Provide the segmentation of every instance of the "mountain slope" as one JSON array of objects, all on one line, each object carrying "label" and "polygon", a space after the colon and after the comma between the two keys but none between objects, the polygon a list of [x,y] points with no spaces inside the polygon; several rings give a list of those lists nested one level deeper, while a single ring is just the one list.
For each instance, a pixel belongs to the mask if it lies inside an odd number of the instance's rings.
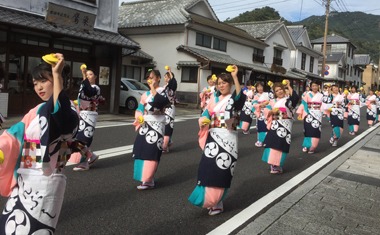
[{"label": "mountain slope", "polygon": [[[358,49],[354,52],[357,54],[370,54],[372,59],[378,64],[380,53],[380,15],[367,14],[362,12],[330,12],[328,34],[334,33],[349,39]],[[301,24],[306,26],[308,30],[310,39],[312,40],[318,38],[323,37],[325,24],[325,16],[311,16],[299,22],[291,22],[285,21],[285,24],[297,25]],[[256,19],[260,19],[263,14],[262,9],[256,9],[250,12],[246,12],[232,19],[228,19],[227,22],[242,22],[253,21]],[[269,17],[264,20],[270,20],[270,17],[273,17],[272,19],[279,20],[278,12],[271,8],[266,6],[265,11]]]}]

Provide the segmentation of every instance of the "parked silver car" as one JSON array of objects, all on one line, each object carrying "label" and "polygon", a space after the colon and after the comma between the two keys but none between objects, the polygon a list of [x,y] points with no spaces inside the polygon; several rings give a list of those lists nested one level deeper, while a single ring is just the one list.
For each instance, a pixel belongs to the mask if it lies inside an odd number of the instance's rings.
[{"label": "parked silver car", "polygon": [[121,81],[119,106],[124,107],[125,107],[130,110],[135,110],[138,106],[141,96],[144,92],[148,91],[149,89],[146,85],[134,79],[128,78],[121,78]]}]

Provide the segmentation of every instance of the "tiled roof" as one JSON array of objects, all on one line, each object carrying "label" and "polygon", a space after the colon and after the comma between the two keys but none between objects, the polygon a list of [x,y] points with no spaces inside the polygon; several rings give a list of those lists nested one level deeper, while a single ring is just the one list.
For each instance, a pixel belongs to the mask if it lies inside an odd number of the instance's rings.
[{"label": "tiled roof", "polygon": [[141,1],[126,3],[122,4],[119,9],[119,24],[118,22],[119,31],[128,35],[128,29],[131,29],[143,27],[166,26],[173,25],[185,25],[190,23],[190,28],[192,23],[203,25],[235,35],[241,38],[244,38],[261,44],[264,46],[269,46],[255,38],[244,30],[238,28],[226,23],[221,22],[216,18],[210,18],[195,14],[194,14],[189,11],[191,7],[201,2],[205,3],[210,10],[211,14],[215,15],[207,0],[145,0],[146,1]]},{"label": "tiled roof", "polygon": [[354,65],[366,65],[370,64],[371,60],[371,59],[369,54],[358,54],[354,55]]},{"label": "tiled roof", "polygon": [[145,59],[152,60],[153,60],[153,56],[152,56],[145,52],[141,50],[135,50],[124,48],[122,50],[122,55],[125,56],[133,56]]},{"label": "tiled roof", "polygon": [[185,9],[199,1],[197,0],[147,0],[145,1],[140,1],[127,3],[123,3],[119,8],[119,28],[129,28],[149,26],[168,25],[183,24],[188,21],[188,13]]},{"label": "tiled roof", "polygon": [[199,66],[200,64],[199,62],[195,61],[178,61],[177,65],[180,66]]},{"label": "tiled roof", "polygon": [[[333,34],[334,35],[329,35],[326,37],[327,43],[350,43],[350,40],[341,36]],[[319,44],[324,42],[324,37],[323,37],[316,39],[310,41],[315,44]]]},{"label": "tiled roof", "polygon": [[292,26],[287,26],[288,31],[293,41],[296,45],[298,44],[298,40],[299,38],[305,30],[304,26],[302,25],[294,25]]},{"label": "tiled roof", "polygon": [[266,38],[272,33],[282,26],[282,22],[278,20],[270,20],[272,21],[253,22],[235,23],[231,24],[246,31],[251,35],[256,38],[260,39],[264,39]]},{"label": "tiled roof", "polygon": [[253,67],[253,65],[250,65],[232,58],[232,57],[226,54],[219,53],[200,49],[181,45],[182,46],[177,47],[178,52],[179,51],[184,51],[196,56],[197,57],[207,61],[209,61],[224,64],[226,65],[233,64],[244,67]]},{"label": "tiled roof", "polygon": [[100,30],[95,29],[91,31],[86,32],[72,27],[67,27],[59,25],[54,25],[49,23],[45,21],[43,17],[27,13],[0,7],[0,23],[19,26],[24,27],[31,29],[73,37],[109,44],[118,45],[124,47],[135,48],[139,48],[139,45],[133,41],[116,33]]}]

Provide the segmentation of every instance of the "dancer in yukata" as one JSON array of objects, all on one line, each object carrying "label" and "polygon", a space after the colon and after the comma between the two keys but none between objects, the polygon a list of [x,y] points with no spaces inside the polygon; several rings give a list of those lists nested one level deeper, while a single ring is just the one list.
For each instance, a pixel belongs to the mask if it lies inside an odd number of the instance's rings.
[{"label": "dancer in yukata", "polygon": [[[262,156],[262,160],[270,165],[270,174],[279,174],[283,173],[283,166],[286,158],[289,152],[291,140],[293,119],[293,112],[299,100],[299,96],[292,88],[288,80],[286,87],[282,84],[277,82],[273,85],[273,90],[275,95],[275,99],[271,100],[270,104],[265,107],[265,114],[267,121],[267,127],[268,131],[264,141],[265,148]],[[288,90],[291,96],[286,96],[286,90]]]},{"label": "dancer in yukata", "polygon": [[93,70],[89,69],[84,65],[81,66],[83,80],[79,92],[77,101],[80,120],[78,133],[76,139],[77,139],[76,144],[80,154],[81,154],[80,162],[77,166],[72,169],[75,171],[84,171],[89,170],[90,166],[98,159],[97,155],[91,151],[90,147],[93,140],[94,133],[98,115],[97,108],[98,110],[98,104],[103,101],[103,97],[100,94],[100,89],[98,85],[96,85],[96,76]]},{"label": "dancer in yukata", "polygon": [[375,90],[377,91],[374,92],[376,96],[376,101],[377,113],[377,117],[376,122],[379,122],[380,118],[380,95],[379,91]]},{"label": "dancer in yukata", "polygon": [[367,113],[366,116],[368,124],[369,127],[373,126],[373,125],[377,120],[377,109],[376,100],[377,98],[375,94],[373,89],[370,89],[369,94],[366,98]]},{"label": "dancer in yukata", "polygon": [[253,106],[255,111],[255,115],[257,119],[257,125],[256,123],[257,133],[257,141],[255,144],[256,147],[262,147],[263,145],[264,140],[268,130],[267,129],[267,121],[264,114],[264,110],[267,105],[268,105],[270,101],[269,96],[267,92],[264,92],[264,84],[260,82],[256,82],[256,89],[257,93],[254,97]]},{"label": "dancer in yukata", "polygon": [[356,86],[352,86],[351,88],[351,92],[347,95],[347,120],[349,127],[349,133],[350,135],[354,135],[358,132],[360,121],[360,96],[357,92]]},{"label": "dancer in yukata", "polygon": [[250,80],[248,80],[246,86],[247,84],[247,90],[243,92],[246,96],[247,97],[244,105],[241,111],[240,118],[240,127],[242,130],[244,135],[245,134],[250,134],[249,130],[253,119],[254,112],[254,108],[252,104],[253,99],[255,95],[255,86],[252,85]]},{"label": "dancer in yukata", "polygon": [[217,78],[215,74],[207,76],[207,80],[208,86],[205,87],[199,95],[201,100],[200,108],[202,109],[202,114],[205,109],[207,105],[209,102],[211,96],[215,91],[215,82]]},{"label": "dancer in yukata", "polygon": [[326,112],[327,114],[330,118],[330,123],[332,127],[332,132],[330,140],[330,145],[331,143],[334,148],[338,145],[338,141],[341,137],[343,132],[344,124],[344,120],[345,104],[344,102],[345,100],[343,95],[339,93],[339,89],[337,85],[335,84],[333,85],[332,86],[332,94],[328,97],[326,105]]},{"label": "dancer in yukata", "polygon": [[43,62],[32,70],[32,74],[34,89],[37,94],[44,102],[32,109],[17,123],[3,133],[0,137],[0,195],[9,197],[0,218],[0,234],[54,234],[63,202],[66,185],[66,177],[63,173],[63,169],[70,155],[68,143],[72,141],[78,128],[78,116],[68,97],[63,91],[64,80],[66,73],[64,58],[62,54],[50,54],[42,57],[52,65]]},{"label": "dancer in yukata", "polygon": [[302,152],[308,152],[309,154],[313,154],[319,143],[321,137],[322,115],[323,106],[322,105],[323,94],[319,92],[319,85],[315,82],[311,82],[311,91],[306,94],[302,100],[301,104],[298,109],[297,113],[304,123],[304,140],[302,146]]},{"label": "dancer in yukata", "polygon": [[164,140],[162,148],[163,148],[163,152],[165,153],[169,152],[169,147],[172,143],[172,136],[174,128],[175,112],[176,92],[177,86],[177,82],[169,66],[167,66],[167,71],[164,77],[166,84],[164,88],[170,102],[170,106],[165,107],[165,112],[166,120],[165,129]]},{"label": "dancer in yukata", "polygon": [[[246,99],[245,95],[241,92],[241,88],[237,76],[238,70],[238,66],[232,66],[233,70],[230,74],[223,73],[219,75],[216,82],[218,91],[216,95],[211,97],[210,101],[202,115],[199,121],[200,130],[199,135],[199,142],[200,146],[203,151],[198,171],[197,185],[189,198],[190,202],[195,205],[209,210],[208,215],[215,215],[223,212],[223,201],[231,184],[232,179],[238,156],[237,139],[237,133],[236,128],[238,124],[237,114],[242,108]],[[236,90],[232,93],[231,89],[234,84]]]},{"label": "dancer in yukata", "polygon": [[134,167],[134,171],[133,178],[136,180],[142,183],[136,187],[141,190],[151,189],[155,187],[154,176],[158,167],[162,153],[163,140],[166,120],[164,110],[170,103],[164,88],[159,87],[161,76],[159,70],[152,70],[149,74],[148,83],[150,90],[143,94],[138,107],[135,112],[135,120],[134,125],[136,126],[137,134],[133,147]]}]

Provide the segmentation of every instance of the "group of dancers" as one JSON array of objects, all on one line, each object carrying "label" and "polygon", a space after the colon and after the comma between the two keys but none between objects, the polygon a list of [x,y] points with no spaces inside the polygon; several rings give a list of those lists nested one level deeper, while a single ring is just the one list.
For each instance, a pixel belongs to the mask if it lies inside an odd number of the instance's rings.
[{"label": "group of dancers", "polygon": [[[222,95],[221,88],[224,75],[219,75],[216,80],[212,79],[213,75],[208,77],[208,85],[200,94],[203,111],[202,116],[199,120],[200,131],[199,140],[203,153],[198,172],[198,184],[188,200],[195,205],[209,209],[209,215],[215,215],[223,212],[223,200],[230,185],[238,156],[236,146],[237,137],[236,132],[236,126],[239,126],[243,134],[248,134],[252,120],[256,118],[257,139],[255,147],[264,147],[262,160],[270,165],[270,174],[283,174],[283,166],[289,152],[291,140],[294,117],[303,122],[304,138],[301,148],[303,152],[310,154],[315,153],[321,137],[322,118],[326,117],[332,127],[331,136],[329,141],[332,146],[336,147],[343,133],[344,121],[347,120],[349,135],[356,135],[358,131],[360,122],[360,107],[367,107],[367,119],[369,128],[380,119],[380,98],[378,92],[370,90],[368,96],[363,93],[357,93],[357,86],[348,87],[342,92],[337,84],[327,84],[321,92],[319,83],[312,81],[301,97],[293,90],[289,80],[274,83],[270,81],[266,84],[270,87],[270,92],[264,92],[265,85],[261,82],[252,83],[248,81],[245,89],[241,91],[239,83],[235,81],[236,91],[226,100]],[[231,73],[232,77],[237,74]],[[232,125],[238,121],[237,125]]]},{"label": "group of dancers", "polygon": [[[300,96],[293,90],[289,81],[271,83],[271,92],[264,92],[264,84],[259,81],[245,90],[242,89],[237,76],[239,70],[236,65],[230,65],[229,72],[208,77],[208,86],[201,93],[202,114],[199,120],[199,145],[202,151],[195,188],[188,199],[194,205],[208,209],[208,215],[216,215],[223,212],[223,201],[230,187],[238,156],[238,126],[247,135],[254,116],[257,121],[257,147],[265,147],[262,159],[270,165],[270,173],[279,174],[283,172],[282,168],[290,148],[293,119],[296,114],[304,121],[305,137],[302,148],[305,152],[314,153],[319,141],[323,114],[328,117],[333,128],[330,142],[335,147],[343,131],[343,120],[346,115],[351,135],[357,132],[360,119],[360,97],[355,88],[351,87],[351,92],[340,94],[338,87],[334,85],[325,93],[320,93],[318,84],[311,82],[311,90],[303,94],[301,103],[298,107]],[[4,132],[0,137],[0,195],[9,197],[0,218],[0,234],[21,234],[54,233],[62,205],[66,182],[63,169],[68,160],[77,152],[79,164],[74,170],[88,170],[90,165],[98,158],[90,149],[96,123],[97,105],[101,102],[100,89],[96,84],[96,76],[93,70],[82,67],[83,79],[77,101],[71,101],[63,90],[63,82],[67,75],[63,54],[56,53],[54,63],[42,63],[34,69],[32,73],[35,92],[44,102],[29,111],[22,120]],[[162,153],[169,151],[174,123],[177,82],[168,65],[164,76],[165,85],[160,87],[161,74],[159,70],[150,70],[146,77],[150,90],[143,94],[135,114],[136,137],[133,149],[134,164],[133,178],[141,182],[137,187],[138,191],[156,188],[154,177],[158,167]],[[372,114],[371,125],[378,120],[379,99],[370,92],[366,99],[368,109],[367,118]]]}]

